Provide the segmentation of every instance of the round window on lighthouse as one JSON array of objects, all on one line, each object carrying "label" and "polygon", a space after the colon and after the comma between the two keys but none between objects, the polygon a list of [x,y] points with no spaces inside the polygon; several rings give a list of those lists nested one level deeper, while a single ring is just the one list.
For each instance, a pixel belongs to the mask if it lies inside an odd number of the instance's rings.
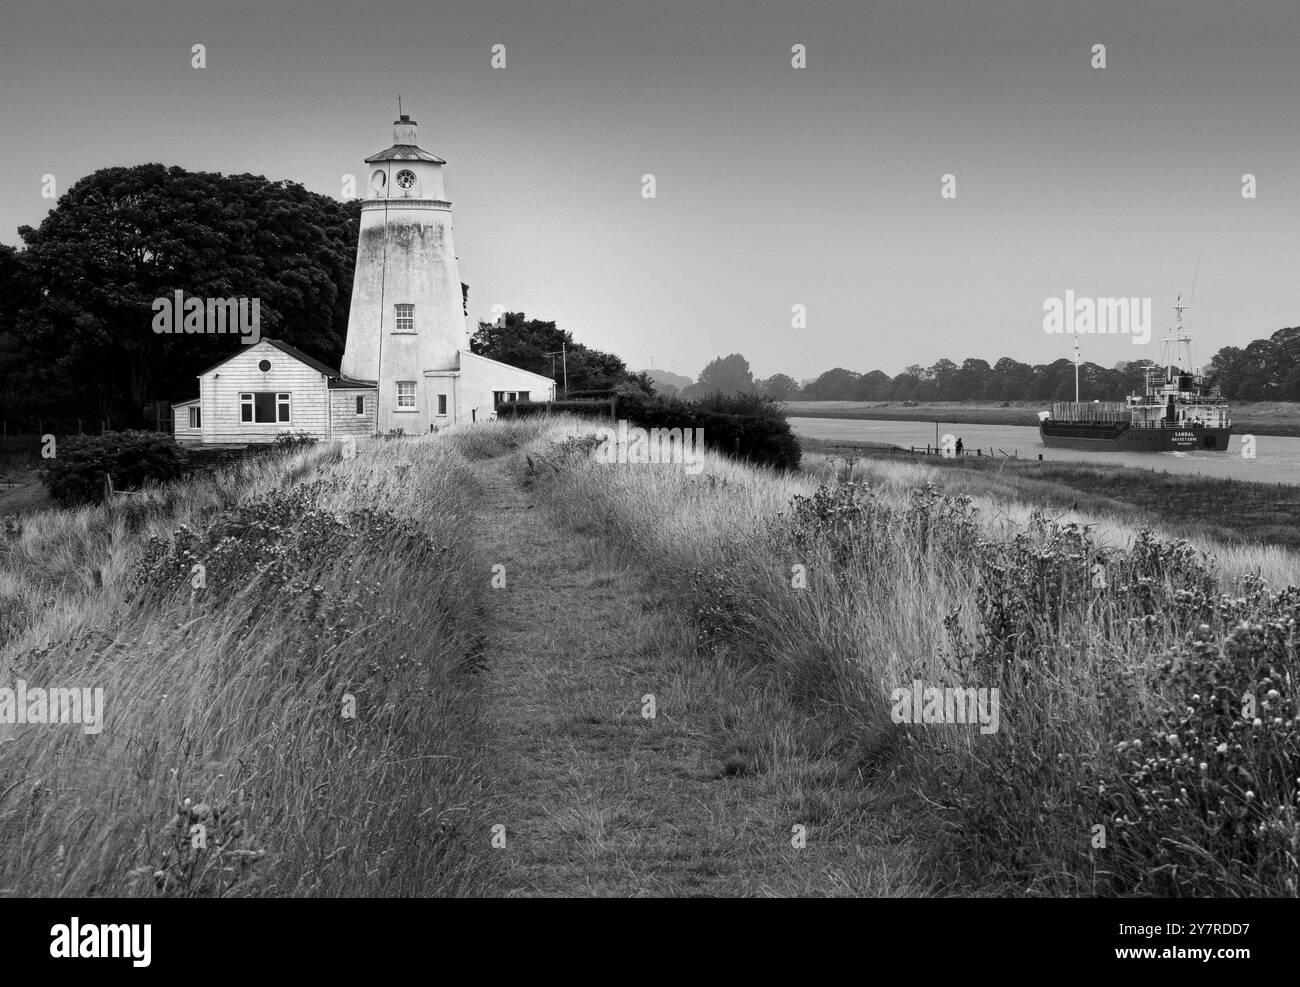
[{"label": "round window on lighthouse", "polygon": [[382,191],[386,185],[387,177],[384,171],[376,169],[372,174],[370,182],[372,188],[377,192]]},{"label": "round window on lighthouse", "polygon": [[397,173],[396,180],[397,184],[403,189],[409,189],[415,184],[416,178],[415,174],[409,170],[402,170]]}]

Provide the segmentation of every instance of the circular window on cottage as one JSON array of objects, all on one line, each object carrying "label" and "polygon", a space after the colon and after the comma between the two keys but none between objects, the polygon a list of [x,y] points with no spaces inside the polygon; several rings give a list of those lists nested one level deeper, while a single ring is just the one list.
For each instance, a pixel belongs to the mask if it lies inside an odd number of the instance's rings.
[{"label": "circular window on cottage", "polygon": [[263,372],[268,372],[271,368],[271,364],[269,360],[262,359],[258,365],[259,369]]},{"label": "circular window on cottage", "polygon": [[398,172],[396,179],[397,184],[403,189],[409,189],[415,184],[416,178],[415,174],[409,170],[403,170]]}]

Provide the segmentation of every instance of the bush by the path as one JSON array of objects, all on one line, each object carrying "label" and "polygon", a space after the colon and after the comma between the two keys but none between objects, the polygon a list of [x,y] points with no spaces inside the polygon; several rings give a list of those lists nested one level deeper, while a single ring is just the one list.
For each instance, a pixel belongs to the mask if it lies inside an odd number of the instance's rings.
[{"label": "bush by the path", "polygon": [[671,396],[624,394],[618,400],[619,415],[641,428],[703,428],[706,447],[723,454],[744,460],[754,465],[790,470],[798,469],[801,454],[800,447],[777,403],[771,399],[755,395],[722,396],[716,394],[693,400],[684,400]]},{"label": "bush by the path", "polygon": [[142,431],[121,431],[92,435],[76,435],[58,439],[55,456],[47,462],[41,477],[49,493],[61,504],[67,506],[100,501],[104,494],[106,476],[111,477],[115,489],[139,488],[146,480],[161,482],[175,479],[182,475],[186,466],[185,453],[168,435]]},{"label": "bush by the path", "polygon": [[701,428],[706,448],[762,466],[791,470],[799,467],[801,452],[800,447],[777,403],[771,399],[755,395],[722,396],[714,395],[692,400],[649,394],[625,387],[616,395],[612,417],[610,401],[601,400],[571,400],[555,402],[519,402],[502,409],[502,417],[532,417],[551,414],[568,413],[584,417],[625,419],[632,425],[643,428],[686,429]]}]

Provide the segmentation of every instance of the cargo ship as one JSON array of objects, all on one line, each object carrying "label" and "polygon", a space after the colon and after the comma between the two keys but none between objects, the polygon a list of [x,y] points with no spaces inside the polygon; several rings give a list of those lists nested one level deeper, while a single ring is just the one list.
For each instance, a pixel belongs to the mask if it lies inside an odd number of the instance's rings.
[{"label": "cargo ship", "polygon": [[1146,369],[1143,394],[1131,394],[1124,402],[1078,401],[1078,336],[1075,341],[1076,387],[1075,402],[1054,402],[1050,411],[1039,411],[1040,438],[1045,446],[1097,451],[1160,452],[1226,451],[1232,431],[1228,405],[1213,377],[1204,375],[1193,365],[1191,336],[1183,324],[1183,311],[1188,307],[1179,300],[1174,306],[1174,326],[1163,340],[1161,366]]}]

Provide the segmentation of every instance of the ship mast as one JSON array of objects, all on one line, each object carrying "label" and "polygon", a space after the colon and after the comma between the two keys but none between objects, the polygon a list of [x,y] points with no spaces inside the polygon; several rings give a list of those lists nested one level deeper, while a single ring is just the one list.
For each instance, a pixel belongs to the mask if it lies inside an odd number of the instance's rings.
[{"label": "ship mast", "polygon": [[1199,373],[1199,369],[1192,366],[1193,359],[1191,349],[1192,337],[1184,324],[1183,313],[1191,305],[1181,303],[1181,295],[1179,295],[1173,308],[1174,314],[1173,326],[1167,335],[1162,339],[1163,347],[1162,360],[1168,369],[1170,364],[1169,356],[1173,357],[1176,364],[1183,373]]},{"label": "ship mast", "polygon": [[1080,359],[1079,336],[1078,336],[1077,328],[1074,336],[1075,364],[1075,404],[1079,404],[1079,373]]}]

